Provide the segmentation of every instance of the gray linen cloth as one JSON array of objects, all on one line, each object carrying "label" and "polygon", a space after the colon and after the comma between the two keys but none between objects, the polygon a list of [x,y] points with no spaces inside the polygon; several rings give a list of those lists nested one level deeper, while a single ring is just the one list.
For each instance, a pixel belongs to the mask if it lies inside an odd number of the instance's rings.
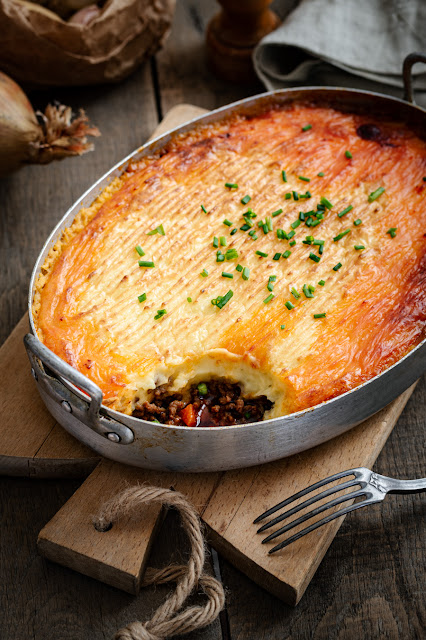
[{"label": "gray linen cloth", "polygon": [[[267,88],[272,89],[291,86],[312,85],[342,86],[372,90],[402,97],[402,64],[406,55],[414,51],[426,53],[426,0],[303,0],[298,4],[293,0],[282,0],[273,6],[284,20],[281,26],[261,40],[253,55],[256,72]],[[415,99],[417,103],[426,106],[426,65],[418,62],[413,68]]]}]

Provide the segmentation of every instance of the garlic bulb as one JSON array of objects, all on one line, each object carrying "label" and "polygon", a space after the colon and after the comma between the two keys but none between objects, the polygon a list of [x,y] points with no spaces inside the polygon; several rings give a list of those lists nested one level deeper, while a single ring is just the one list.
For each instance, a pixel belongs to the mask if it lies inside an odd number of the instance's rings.
[{"label": "garlic bulb", "polygon": [[96,136],[100,135],[98,129],[89,125],[85,113],[81,109],[78,116],[73,120],[71,108],[63,105],[56,106],[48,105],[43,114],[39,112],[35,113],[26,95],[15,82],[4,73],[0,72],[0,176],[15,170],[24,164],[32,163],[45,164],[53,160],[75,155],[80,155],[92,149],[93,145],[87,142],[87,135]]}]

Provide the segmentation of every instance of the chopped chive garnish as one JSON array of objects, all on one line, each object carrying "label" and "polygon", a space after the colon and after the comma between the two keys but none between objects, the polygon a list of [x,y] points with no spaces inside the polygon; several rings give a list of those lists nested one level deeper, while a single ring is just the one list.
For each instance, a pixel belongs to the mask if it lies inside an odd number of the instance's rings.
[{"label": "chopped chive garnish", "polygon": [[315,286],[311,284],[308,284],[308,288],[313,294],[315,290]]},{"label": "chopped chive garnish", "polygon": [[244,215],[245,218],[256,218],[257,216],[257,215],[253,210],[249,208],[247,212]]},{"label": "chopped chive garnish", "polygon": [[141,257],[145,255],[145,253],[140,245],[138,245],[134,248]]},{"label": "chopped chive garnish", "polygon": [[341,264],[340,262],[336,264],[333,268],[334,271],[338,271],[342,266],[342,262]]},{"label": "chopped chive garnish", "polygon": [[324,245],[324,240],[317,239],[313,239],[313,245],[320,246]]},{"label": "chopped chive garnish", "polygon": [[309,258],[315,262],[317,263],[321,260],[320,256],[318,256],[315,254],[311,252],[309,255]]},{"label": "chopped chive garnish", "polygon": [[304,294],[306,298],[314,298],[313,293],[305,283],[302,288]]},{"label": "chopped chive garnish", "polygon": [[245,267],[244,268],[242,274],[243,281],[244,280],[248,280],[249,278],[250,272],[249,268]]},{"label": "chopped chive garnish", "polygon": [[251,230],[251,232],[250,230],[248,235],[250,236],[254,236],[256,234],[256,230],[254,229]]},{"label": "chopped chive garnish", "polygon": [[396,234],[397,228],[389,228],[386,233],[390,235],[392,239],[393,238],[397,235]]},{"label": "chopped chive garnish", "polygon": [[272,221],[271,217],[266,217],[265,219],[267,227],[269,231],[273,231],[273,228]]},{"label": "chopped chive garnish", "polygon": [[277,276],[275,275],[270,275],[268,281],[271,282],[275,282],[277,280]]},{"label": "chopped chive garnish", "polygon": [[221,262],[225,261],[225,255],[219,250],[218,249],[216,256],[216,262],[220,263]]},{"label": "chopped chive garnish", "polygon": [[294,306],[291,301],[286,301],[285,303],[285,307],[286,306],[288,310],[294,309]]},{"label": "chopped chive garnish", "polygon": [[251,225],[247,223],[246,223],[240,227],[240,230],[244,231],[248,231],[251,227]]},{"label": "chopped chive garnish", "polygon": [[190,303],[192,302],[192,298],[191,297],[187,297],[187,302]]},{"label": "chopped chive garnish", "polygon": [[325,281],[323,280],[321,280],[317,283],[321,286],[324,286],[325,285]]},{"label": "chopped chive garnish", "polygon": [[292,196],[291,193],[286,193],[285,195],[285,199],[291,199]]},{"label": "chopped chive garnish", "polygon": [[211,300],[211,303],[215,306],[216,306],[220,309],[222,309],[225,304],[231,299],[233,295],[233,291],[229,290],[224,296],[219,296],[215,299]]},{"label": "chopped chive garnish", "polygon": [[229,182],[225,183],[225,187],[226,187],[230,189],[236,189],[238,188],[238,184],[234,183],[227,183]]},{"label": "chopped chive garnish", "polygon": [[281,330],[285,329],[285,325],[283,323],[280,327]]},{"label": "chopped chive garnish", "polygon": [[333,205],[328,199],[323,196],[320,200],[321,204],[325,206],[327,209],[331,210],[333,206]]},{"label": "chopped chive garnish", "polygon": [[347,207],[339,213],[338,212],[338,217],[341,218],[348,213],[354,208],[352,207],[354,206],[350,205]]},{"label": "chopped chive garnish", "polygon": [[301,212],[303,211],[299,212],[299,220],[301,221],[305,221],[305,212]]},{"label": "chopped chive garnish", "polygon": [[295,298],[295,299],[299,299],[300,297],[300,295],[294,287],[290,289],[292,294]]},{"label": "chopped chive garnish", "polygon": [[157,314],[154,317],[155,320],[162,318],[163,316],[167,314],[167,313],[166,309],[159,309],[161,310],[157,310]]},{"label": "chopped chive garnish", "polygon": [[305,198],[308,199],[312,197],[312,195],[309,190],[304,194],[299,194],[300,199],[301,198]]},{"label": "chopped chive garnish", "polygon": [[301,223],[301,219],[300,221],[299,219],[295,221],[290,225],[292,229],[296,229]]},{"label": "chopped chive garnish", "polygon": [[291,251],[290,250],[286,250],[282,255],[282,257],[286,259],[291,255]]},{"label": "chopped chive garnish", "polygon": [[232,236],[239,230],[236,228],[234,228],[230,233],[231,237]]},{"label": "chopped chive garnish", "polygon": [[243,270],[243,268],[241,264],[239,264],[236,266],[236,270],[239,272],[242,272]]},{"label": "chopped chive garnish", "polygon": [[219,242],[221,246],[226,246],[227,244],[226,238],[224,236],[220,236],[219,238]]},{"label": "chopped chive garnish", "polygon": [[201,207],[202,211],[207,214],[208,213],[204,205],[202,203]]},{"label": "chopped chive garnish", "polygon": [[281,229],[277,229],[277,238],[282,239],[286,238],[285,237],[285,232]]},{"label": "chopped chive garnish", "polygon": [[154,268],[155,266],[153,261],[143,261],[141,260],[137,262],[140,267],[150,268]]},{"label": "chopped chive garnish", "polygon": [[308,124],[302,127],[302,131],[304,131],[304,132],[309,130],[313,127],[312,126],[311,124]]},{"label": "chopped chive garnish", "polygon": [[233,277],[234,277],[232,273],[226,272],[222,272],[222,277],[233,279]]},{"label": "chopped chive garnish", "polygon": [[249,201],[250,203],[251,197],[249,195],[245,195],[241,200],[241,203],[244,205],[248,204]]},{"label": "chopped chive garnish", "polygon": [[333,239],[334,242],[338,241],[348,234],[351,230],[350,229],[346,229],[346,230],[340,233],[335,237]]},{"label": "chopped chive garnish", "polygon": [[164,228],[162,224],[161,224],[154,229],[146,233],[149,235],[159,234],[164,236],[165,234]]},{"label": "chopped chive garnish", "polygon": [[203,277],[207,277],[208,275],[208,271],[206,269],[202,269],[204,270],[199,274]]},{"label": "chopped chive garnish", "polygon": [[358,226],[362,224],[362,220],[360,219],[356,219],[358,220],[355,220],[353,224],[355,225],[353,226]]},{"label": "chopped chive garnish", "polygon": [[366,249],[365,248],[365,246],[361,245],[354,245],[354,249],[358,251]]},{"label": "chopped chive garnish", "polygon": [[275,217],[279,215],[283,212],[283,209],[279,209],[275,211],[270,215],[273,217]]},{"label": "chopped chive garnish", "polygon": [[295,201],[298,201],[299,199],[299,195],[296,191],[292,191],[293,197]]},{"label": "chopped chive garnish", "polygon": [[261,251],[256,251],[255,253],[261,257],[267,257],[268,255],[269,254]]},{"label": "chopped chive garnish", "polygon": [[281,255],[281,253],[275,253],[273,257],[274,262],[275,261],[278,261],[280,259]]},{"label": "chopped chive garnish", "polygon": [[159,420],[155,418],[151,420],[150,421],[154,423],[161,424]]},{"label": "chopped chive garnish", "polygon": [[268,282],[267,287],[268,291],[272,292],[274,288],[274,284],[272,282]]},{"label": "chopped chive garnish", "polygon": [[225,225],[230,227],[230,225],[231,227],[233,223],[227,219],[226,218],[223,222],[224,225],[225,223]]},{"label": "chopped chive garnish", "polygon": [[138,296],[138,301],[141,303],[145,301],[147,297],[145,292],[142,294]]},{"label": "chopped chive garnish", "polygon": [[351,158],[353,157],[351,152],[348,150],[346,150],[345,153],[345,157],[349,159],[353,159]]},{"label": "chopped chive garnish", "polygon": [[272,293],[268,295],[263,301],[265,304],[269,302],[273,299],[274,299],[275,296]]},{"label": "chopped chive garnish", "polygon": [[291,247],[295,245],[296,244],[296,240],[291,240],[293,241],[289,242],[289,246],[291,246]]},{"label": "chopped chive garnish", "polygon": [[299,179],[306,182],[310,182],[311,180],[310,178],[303,176],[298,176]]},{"label": "chopped chive garnish", "polygon": [[258,237],[255,232],[253,235],[249,234],[251,235],[251,239],[254,241],[257,240]]},{"label": "chopped chive garnish", "polygon": [[282,179],[284,182],[288,182],[287,181],[286,171],[284,170],[283,169],[281,173],[282,177]]},{"label": "chopped chive garnish", "polygon": [[377,198],[385,192],[385,188],[381,187],[380,187],[377,189],[368,196],[368,201],[371,202],[375,201]]},{"label": "chopped chive garnish", "polygon": [[323,171],[320,172],[316,175],[319,177],[324,177],[324,175],[325,175]]},{"label": "chopped chive garnish", "polygon": [[326,317],[326,313],[317,313],[312,316],[316,319],[324,318]]},{"label": "chopped chive garnish", "polygon": [[320,254],[318,255],[322,255],[324,250],[324,246],[322,243],[319,247],[318,253]]},{"label": "chopped chive garnish", "polygon": [[293,230],[291,231],[287,234],[287,238],[286,239],[290,240],[295,235],[295,231]]},{"label": "chopped chive garnish", "polygon": [[232,249],[228,249],[225,254],[225,257],[227,261],[231,260],[235,258],[238,258],[238,251],[234,248],[230,248]]},{"label": "chopped chive garnish", "polygon": [[214,248],[218,248],[219,246],[219,239],[215,236],[213,239],[213,246]]}]

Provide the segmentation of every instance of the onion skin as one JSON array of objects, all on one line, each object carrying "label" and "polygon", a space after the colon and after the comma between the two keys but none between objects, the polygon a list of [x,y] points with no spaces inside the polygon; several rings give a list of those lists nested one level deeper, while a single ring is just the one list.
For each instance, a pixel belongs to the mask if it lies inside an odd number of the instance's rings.
[{"label": "onion skin", "polygon": [[43,113],[35,113],[26,95],[16,83],[4,73],[0,72],[0,176],[13,172],[24,164],[47,164],[53,160],[75,155],[80,155],[92,149],[93,145],[87,142],[87,135],[96,136],[100,135],[98,128],[90,126],[83,110],[73,121],[71,108],[63,105],[56,106],[48,105]]}]

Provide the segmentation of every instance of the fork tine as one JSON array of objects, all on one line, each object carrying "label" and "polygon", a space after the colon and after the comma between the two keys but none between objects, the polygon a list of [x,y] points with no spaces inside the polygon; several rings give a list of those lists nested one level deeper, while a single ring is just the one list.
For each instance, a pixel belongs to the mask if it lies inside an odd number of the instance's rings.
[{"label": "fork tine", "polygon": [[280,543],[267,552],[271,554],[289,545],[305,535],[337,518],[345,515],[350,512],[366,506],[380,502],[380,499],[369,499],[350,505],[340,510],[309,526]]},{"label": "fork tine", "polygon": [[355,477],[360,477],[361,468],[355,468],[334,474],[303,489],[273,507],[272,507],[256,518],[252,523],[255,524],[301,497],[312,491],[329,483],[335,480],[337,480],[348,475],[355,475]]},{"label": "fork tine", "polygon": [[310,511],[304,515],[291,522],[262,540],[262,544],[263,544],[273,539],[309,519],[325,511],[344,502],[364,495],[367,499],[372,495],[364,489],[361,489],[339,497]]},{"label": "fork tine", "polygon": [[353,486],[361,484],[361,488],[365,487],[366,483],[355,478],[354,479],[341,484],[339,484],[324,491],[319,494],[317,494],[273,519],[260,527],[256,533],[260,533],[266,530],[285,519],[291,516],[314,503],[337,492]]}]

